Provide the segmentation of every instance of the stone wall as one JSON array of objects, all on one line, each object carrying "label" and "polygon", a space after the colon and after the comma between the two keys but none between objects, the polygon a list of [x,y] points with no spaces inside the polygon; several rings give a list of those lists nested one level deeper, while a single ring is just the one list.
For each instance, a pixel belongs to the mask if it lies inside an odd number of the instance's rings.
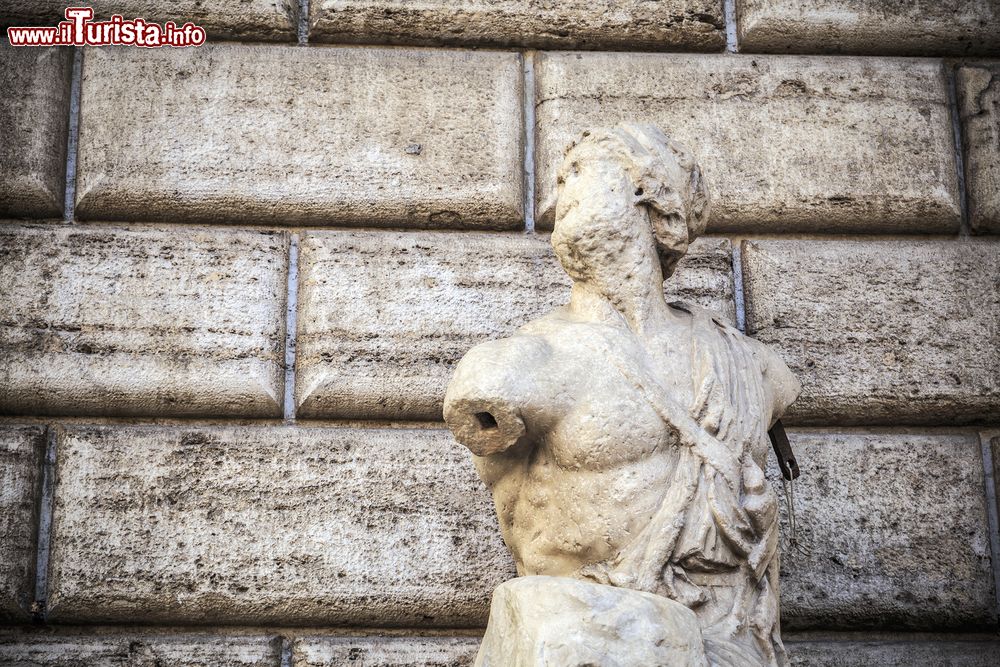
[{"label": "stone wall", "polygon": [[[209,30],[209,45],[186,49],[0,47],[0,617],[0,665],[463,665],[474,656],[493,586],[514,574],[486,490],[440,420],[444,386],[457,359],[474,343],[502,335],[568,298],[568,285],[547,244],[555,198],[555,170],[566,142],[587,127],[629,120],[654,122],[695,149],[716,201],[708,231],[665,287],[670,297],[705,305],[777,350],[803,382],[803,393],[786,421],[804,473],[795,486],[800,548],[783,555],[782,618],[794,665],[993,665],[999,652],[997,486],[1000,459],[1000,6],[993,0],[740,0],[586,1],[216,0],[94,0],[97,15],[193,20]],[[53,0],[7,0],[0,25],[54,25],[65,6]]]}]

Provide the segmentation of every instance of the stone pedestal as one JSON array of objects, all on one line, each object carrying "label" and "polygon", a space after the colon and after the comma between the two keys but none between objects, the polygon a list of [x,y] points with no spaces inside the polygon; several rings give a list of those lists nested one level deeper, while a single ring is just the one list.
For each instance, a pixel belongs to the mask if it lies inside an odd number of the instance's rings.
[{"label": "stone pedestal", "polygon": [[658,595],[561,577],[529,576],[511,580],[497,587],[493,595],[489,623],[475,665],[479,667],[629,667],[634,666],[707,667],[701,631],[695,614],[682,604]]}]

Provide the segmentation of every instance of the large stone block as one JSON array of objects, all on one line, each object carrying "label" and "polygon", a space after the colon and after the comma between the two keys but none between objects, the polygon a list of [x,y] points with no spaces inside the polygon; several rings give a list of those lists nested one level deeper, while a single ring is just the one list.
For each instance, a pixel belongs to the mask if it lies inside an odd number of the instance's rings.
[{"label": "large stone block", "polygon": [[443,44],[466,45],[527,46],[545,48],[720,51],[725,44],[725,21],[722,0],[669,0],[653,3],[637,0],[589,2],[585,0],[571,0],[555,3],[538,0],[437,0],[415,3],[402,0],[315,0],[310,3],[310,41],[324,41],[439,45]]},{"label": "large stone block", "polygon": [[854,423],[957,423],[995,420],[1000,410],[1000,243],[990,241],[894,240],[757,240],[743,242],[742,262],[747,299],[747,330],[755,337],[775,347],[802,383],[804,391],[788,412],[788,421],[819,424]]},{"label": "large stone block", "polygon": [[1000,642],[985,640],[932,641],[922,640],[861,641],[841,640],[786,641],[791,667],[911,667],[915,665],[932,665],[952,667],[996,667],[996,656],[1000,654]]},{"label": "large stone block", "polygon": [[960,219],[953,132],[943,66],[938,60],[807,57],[691,56],[675,54],[549,53],[536,56],[536,215],[542,226],[553,223],[557,172],[566,147],[585,130],[626,121],[655,123],[694,152],[705,172],[714,199],[709,231],[875,232],[880,231],[957,232]]},{"label": "large stone block", "polygon": [[932,2],[887,2],[883,0],[737,0],[739,48],[744,52],[877,54],[896,55],[951,55],[962,56],[1000,52],[1000,5],[994,0],[936,0]]},{"label": "large stone block", "polygon": [[36,25],[53,26],[65,19],[65,9],[69,6],[86,6],[94,8],[95,20],[108,20],[112,14],[122,15],[124,19],[142,18],[148,22],[161,23],[172,21],[179,26],[189,21],[204,28],[210,39],[246,39],[280,41],[296,41],[299,6],[298,0],[190,0],[92,0],[76,5],[58,0],[5,0],[5,6],[0,12],[0,25]]},{"label": "large stone block", "polygon": [[[803,550],[784,548],[781,561],[782,620],[785,629],[810,628],[865,629],[890,628],[938,630],[996,626],[997,612],[990,549],[990,527],[984,490],[983,462],[977,434],[968,432],[916,431],[796,430],[789,433],[802,473],[794,487],[798,535]],[[788,539],[787,513],[783,514],[782,533]],[[769,476],[780,477],[775,466]]]},{"label": "large stone block", "polygon": [[304,637],[296,639],[292,646],[292,667],[336,667],[355,662],[366,667],[467,667],[473,664],[481,641],[480,637],[385,637],[361,636],[357,637]]},{"label": "large stone block", "polygon": [[142,666],[225,667],[280,667],[281,639],[273,636],[220,636],[208,634],[175,635],[144,633],[124,634],[78,634],[24,633],[0,635],[0,663],[13,667],[134,667]]},{"label": "large stone block", "polygon": [[983,64],[959,68],[956,74],[956,82],[962,127],[965,177],[968,196],[970,224],[974,231],[984,233],[1000,233],[1000,63]]},{"label": "large stone block", "polygon": [[174,229],[94,227],[0,226],[0,356],[0,412],[19,414],[183,416],[281,416],[284,367],[284,312],[287,289],[287,237],[283,234],[207,229]]},{"label": "large stone block", "polygon": [[423,625],[483,625],[492,588],[513,575],[513,561],[501,539],[488,492],[480,482],[466,453],[441,429],[245,427],[187,428],[102,426],[68,428],[59,441],[49,583],[49,619],[58,622],[114,622]]},{"label": "large stone block", "polygon": [[[321,232],[306,235],[301,242],[296,388],[298,417],[400,418],[440,419],[444,392],[456,362],[476,343],[512,334],[518,326],[569,300],[570,282],[555,258],[547,237],[489,234],[354,232]],[[730,241],[725,239],[699,239],[666,286],[670,295],[713,308],[732,322],[734,314]]]},{"label": "large stone block", "polygon": [[37,217],[61,216],[64,208],[67,139],[73,51],[66,48],[12,48],[3,37],[0,45],[0,123],[0,216]]},{"label": "large stone block", "polygon": [[0,621],[27,620],[35,590],[35,564],[37,537],[37,510],[41,488],[42,465],[45,449],[45,428],[36,426],[5,426],[0,426]]},{"label": "large stone block", "polygon": [[380,48],[222,45],[185,49],[89,49],[84,59],[76,214],[83,219],[168,220],[286,224],[356,224],[390,226],[514,228],[522,224],[522,98],[520,57],[517,53]]},{"label": "large stone block", "polygon": [[[785,641],[791,665],[797,667],[907,667],[914,665],[949,665],[953,667],[995,667],[995,657],[1000,651],[1000,642],[985,640],[934,640],[918,639],[864,640],[806,639],[792,638]],[[477,637],[301,637],[293,643],[293,667],[337,667],[356,662],[368,667],[466,667],[473,663],[481,640]]]}]

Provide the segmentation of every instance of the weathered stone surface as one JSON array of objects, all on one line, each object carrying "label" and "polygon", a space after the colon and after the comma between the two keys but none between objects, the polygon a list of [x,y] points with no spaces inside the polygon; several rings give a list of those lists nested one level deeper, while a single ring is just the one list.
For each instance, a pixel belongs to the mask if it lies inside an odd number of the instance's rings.
[{"label": "weathered stone surface", "polygon": [[[950,432],[885,432],[813,430],[793,430],[789,435],[802,472],[794,488],[799,541],[810,555],[785,547],[781,558],[782,627],[852,629],[896,628],[936,630],[988,627],[997,621],[981,453],[977,434]],[[768,476],[780,478],[775,465]],[[788,525],[786,519],[782,527],[786,539]]]},{"label": "weathered stone surface", "polygon": [[292,667],[337,667],[354,662],[367,667],[469,667],[473,663],[481,641],[479,637],[303,637],[294,641],[292,648]]},{"label": "weathered stone surface", "polygon": [[776,347],[803,384],[802,395],[789,412],[788,421],[821,424],[850,423],[956,423],[987,420],[1000,411],[1000,244],[993,241],[894,240],[757,240],[744,242],[742,262],[747,300],[747,330],[759,340]]},{"label": "weathered stone surface", "polygon": [[974,55],[1000,52],[1000,5],[994,0],[937,0],[930,2],[871,0],[737,0],[739,50],[746,52],[878,54],[895,55]]},{"label": "weathered stone surface", "polygon": [[69,104],[73,54],[70,48],[16,48],[9,45],[4,37],[0,42],[0,90],[4,91],[0,103],[0,216],[46,217],[61,216],[64,208],[67,134],[69,118]]},{"label": "weathered stone surface", "polygon": [[45,449],[45,429],[37,426],[5,426],[0,426],[0,621],[27,620],[34,595],[35,563],[37,536],[37,511],[42,473],[41,467]]},{"label": "weathered stone surface", "polygon": [[544,664],[626,667],[633,665],[734,666],[783,663],[779,618],[778,502],[765,479],[767,432],[799,394],[799,383],[773,351],[701,308],[670,306],[662,287],[708,222],[708,185],[693,155],[652,124],[623,123],[611,128],[592,128],[563,158],[552,243],[558,263],[573,283],[569,303],[535,319],[510,336],[478,343],[457,364],[444,396],[443,417],[456,440],[473,452],[475,467],[493,496],[502,533],[522,578],[496,588],[477,667],[527,667]]},{"label": "weathered stone surface", "polygon": [[199,667],[280,667],[281,639],[276,637],[195,635],[160,635],[149,633],[127,634],[78,634],[23,633],[19,634],[0,635],[0,663],[13,667],[133,667],[141,665]]},{"label": "weathered stone surface", "polygon": [[958,68],[956,75],[956,82],[962,127],[965,177],[968,196],[970,223],[974,231],[985,233],[1000,233],[1000,63],[985,64]]},{"label": "weathered stone surface", "polygon": [[135,49],[89,49],[84,60],[76,214],[85,219],[298,223],[510,228],[520,226],[522,218],[521,117],[521,64],[517,53],[379,48],[302,48],[291,46],[212,45],[189,49],[162,49],[135,53]]},{"label": "weathered stone surface", "polygon": [[[112,14],[122,15],[124,19],[142,18],[148,22],[161,23],[172,21],[179,26],[189,21],[204,28],[210,39],[248,39],[278,41],[296,41],[299,6],[298,0],[176,0],[90,0],[80,5],[94,8],[95,20],[108,20]],[[66,6],[77,6],[56,0],[6,0],[0,19],[0,25],[38,25],[53,26],[64,19]]]},{"label": "weathered stone surface", "polygon": [[[556,261],[547,237],[486,234],[356,232],[325,232],[308,234],[301,241],[296,390],[297,416],[380,417],[440,419],[444,390],[455,363],[475,343],[510,333],[531,319],[569,299],[570,282]],[[669,295],[713,308],[732,322],[734,318],[731,248],[728,239],[700,239],[666,285]]]},{"label": "weathered stone surface", "polygon": [[626,667],[630,665],[675,665],[679,667],[708,667],[701,630],[695,613],[682,603],[660,595],[590,582],[569,577],[529,576],[505,582],[494,591],[489,621],[475,667],[528,667],[534,665],[590,665],[606,667]]},{"label": "weathered stone surface", "polygon": [[462,449],[441,429],[395,429],[252,427],[186,428],[105,426],[68,428],[59,441],[49,586],[50,621],[214,623],[482,625],[491,590],[514,573],[511,558],[501,540],[489,497]]},{"label": "weathered stone surface", "polygon": [[551,3],[540,0],[433,0],[416,4],[402,0],[314,0],[310,5],[310,41],[322,41],[441,45],[445,44],[466,45],[529,46],[545,48],[720,51],[725,44],[725,23],[722,0],[671,0],[653,3],[637,0],[592,2],[577,0]]},{"label": "weathered stone surface", "polygon": [[556,170],[568,145],[587,129],[628,121],[653,122],[696,154],[714,198],[709,231],[957,231],[960,221],[952,123],[948,107],[944,71],[940,61],[860,58],[547,53],[537,55],[536,76],[536,215],[541,226],[552,224],[556,194]]},{"label": "weathered stone surface", "polygon": [[[909,667],[913,665],[950,665],[954,667],[995,667],[995,657],[1000,650],[1000,643],[993,641],[971,640],[902,640],[874,641],[854,640],[808,640],[794,639],[785,643],[793,667]],[[475,637],[307,637],[296,640],[293,645],[293,667],[337,667],[357,660],[366,667],[467,667],[473,663],[481,640]]]},{"label": "weathered stone surface", "polygon": [[0,342],[0,412],[19,414],[281,416],[285,306],[288,238],[283,234],[207,229],[175,229],[91,227],[2,226],[0,230]]},{"label": "weathered stone surface", "polygon": [[1000,642],[992,641],[794,641],[786,644],[792,667],[908,667],[916,665],[946,665],[950,667],[996,667],[996,656],[1000,654]]}]

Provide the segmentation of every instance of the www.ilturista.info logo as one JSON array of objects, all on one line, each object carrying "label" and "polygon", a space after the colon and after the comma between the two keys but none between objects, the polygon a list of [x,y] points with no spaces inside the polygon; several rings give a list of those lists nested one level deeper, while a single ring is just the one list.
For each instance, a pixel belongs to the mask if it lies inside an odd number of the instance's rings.
[{"label": "www.ilturista.info logo", "polygon": [[179,27],[172,20],[161,25],[138,18],[126,20],[120,15],[114,15],[108,21],[92,21],[95,12],[89,7],[70,7],[65,10],[66,20],[53,27],[11,27],[7,29],[9,42],[13,46],[81,46],[124,45],[148,48],[200,46],[206,39],[205,29],[188,21]]}]

